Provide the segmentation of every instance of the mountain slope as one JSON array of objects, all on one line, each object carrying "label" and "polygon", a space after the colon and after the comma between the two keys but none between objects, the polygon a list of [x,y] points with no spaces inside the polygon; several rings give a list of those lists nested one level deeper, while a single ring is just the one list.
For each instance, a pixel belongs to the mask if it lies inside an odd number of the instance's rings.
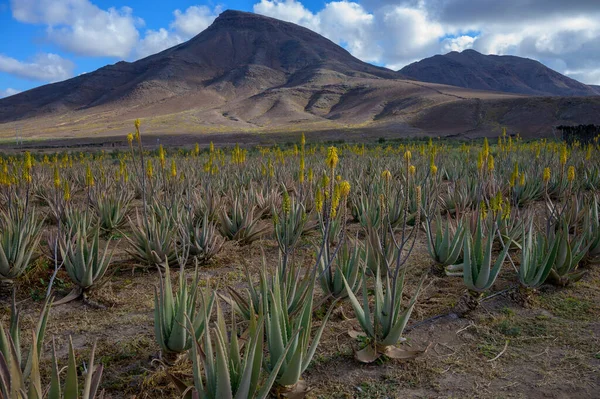
[{"label": "mountain slope", "polygon": [[461,52],[452,52],[427,58],[404,67],[399,72],[405,75],[421,81],[444,84],[481,90],[488,90],[533,95],[568,96],[586,96],[599,95],[596,91],[588,86],[565,76],[553,70],[534,60],[513,56],[484,55],[474,50],[465,50]]},{"label": "mountain slope", "polygon": [[0,100],[0,139],[7,139],[16,135],[48,139],[72,137],[77,139],[123,135],[131,131],[134,119],[141,117],[145,133],[161,135],[190,135],[214,133],[246,133],[316,131],[343,133],[357,130],[381,137],[424,134],[476,136],[497,134],[502,127],[529,137],[552,134],[552,126],[564,124],[600,124],[600,97],[535,97],[497,92],[489,92],[408,79],[400,73],[362,62],[329,40],[303,27],[263,16],[237,11],[225,11],[204,31],[187,42],[132,63],[120,62],[62,82],[44,86]]},{"label": "mountain slope", "polygon": [[[290,82],[299,83],[331,79],[327,75],[336,74],[343,76],[381,78],[398,78],[398,73],[362,62],[329,40],[303,27],[259,15],[236,11],[224,11],[209,28],[187,42],[132,63],[122,62],[61,82],[40,87],[0,101],[0,123],[50,113],[71,111],[111,104],[140,106],[176,96],[202,92],[204,98],[210,98],[210,103],[221,103],[228,98],[252,95],[271,87],[285,85]],[[196,100],[189,105],[197,105]]]}]

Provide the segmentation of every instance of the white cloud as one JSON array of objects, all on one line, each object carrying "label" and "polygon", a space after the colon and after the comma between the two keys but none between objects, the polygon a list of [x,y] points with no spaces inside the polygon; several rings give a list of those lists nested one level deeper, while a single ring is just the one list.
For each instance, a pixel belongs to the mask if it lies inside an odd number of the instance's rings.
[{"label": "white cloud", "polygon": [[319,29],[324,36],[337,43],[344,43],[347,50],[357,57],[367,61],[377,61],[380,56],[380,48],[374,39],[373,35],[375,19],[374,15],[370,14],[360,5],[354,2],[340,1],[328,3],[324,9],[318,13],[318,19],[320,23]]},{"label": "white cloud", "polygon": [[176,45],[184,41],[183,38],[178,35],[163,28],[156,30],[147,30],[143,39],[140,41],[135,50],[135,58],[138,59],[157,53],[168,48]]},{"label": "white cloud", "polygon": [[385,8],[381,10],[382,29],[383,45],[386,51],[382,61],[392,69],[398,69],[409,63],[434,54],[440,51],[439,38],[446,34],[440,23],[430,20],[427,10],[420,8],[412,8],[400,6],[395,7]]},{"label": "white cloud", "polygon": [[220,12],[219,6],[213,10],[205,6],[190,6],[184,11],[177,9],[173,12],[174,20],[169,24],[169,29],[161,28],[158,30],[146,30],[143,40],[141,39],[135,50],[134,58],[139,59],[156,53],[181,43],[191,38],[206,29],[214,20]]},{"label": "white cloud", "polygon": [[175,19],[170,25],[171,29],[172,29],[184,38],[191,38],[207,28],[211,24],[221,11],[220,7],[217,7],[213,10],[206,6],[189,6],[183,13],[180,9],[175,10],[173,14]]},{"label": "white cloud", "polygon": [[360,3],[347,1],[334,1],[327,3],[323,9],[314,14],[308,10],[297,0],[262,0],[254,5],[254,12],[302,25],[319,33],[337,43],[342,45],[355,56],[365,61],[380,63],[393,67],[430,55],[432,51],[439,50],[439,38],[445,34],[440,24],[430,20],[427,11],[417,6],[413,7],[395,5],[377,8],[372,12],[367,11]]},{"label": "white cloud", "polygon": [[463,50],[471,48],[486,54],[507,54],[536,59],[557,70],[585,83],[600,84],[600,10],[597,0],[528,0],[507,0],[503,2],[491,0],[387,0],[327,1],[322,9],[314,13],[304,7],[300,0],[261,0],[254,5],[254,12],[299,24],[315,31],[342,45],[355,56],[363,60],[385,65],[393,69],[398,69],[411,62],[440,53]]},{"label": "white cloud", "polygon": [[8,89],[0,89],[0,98],[2,98],[10,96],[17,94],[21,92],[22,91],[10,88],[6,88]]},{"label": "white cloud", "polygon": [[261,0],[260,3],[254,4],[253,11],[257,13],[301,25],[318,33],[339,44],[343,44],[353,55],[366,61],[378,61],[381,50],[377,44],[374,35],[374,26],[375,20],[374,15],[368,12],[359,3],[346,1],[335,1],[327,3],[321,11],[315,14],[308,10],[298,0]]},{"label": "white cloud", "polygon": [[31,80],[50,82],[54,82],[64,80],[73,76],[74,64],[69,60],[63,58],[58,55],[49,53],[42,53],[37,55],[31,61],[20,61],[10,57],[0,54],[0,71],[20,77]]},{"label": "white cloud", "polygon": [[442,41],[442,48],[444,52],[448,52],[455,51],[460,52],[466,49],[472,48],[475,41],[476,37],[465,35],[457,37],[451,38],[447,38]]},{"label": "white cloud", "polygon": [[304,7],[301,2],[294,0],[261,0],[260,3],[255,4],[253,7],[254,12],[260,14],[301,25],[315,31],[319,31],[319,17]]},{"label": "white cloud", "polygon": [[89,56],[106,56],[126,58],[138,42],[139,34],[136,26],[143,25],[143,20],[134,17],[131,8],[123,7],[119,9],[111,8],[104,10],[87,0],[11,0],[12,13],[14,18],[21,22],[46,25],[46,31],[48,39],[59,46],[64,50],[80,55]]}]

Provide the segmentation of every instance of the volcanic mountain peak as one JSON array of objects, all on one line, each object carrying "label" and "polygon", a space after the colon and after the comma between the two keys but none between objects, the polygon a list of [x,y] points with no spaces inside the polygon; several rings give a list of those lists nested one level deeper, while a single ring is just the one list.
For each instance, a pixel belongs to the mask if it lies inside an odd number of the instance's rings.
[{"label": "volcanic mountain peak", "polygon": [[99,106],[138,107],[183,95],[190,95],[199,97],[187,106],[209,103],[219,104],[230,99],[241,98],[257,94],[269,88],[310,83],[319,84],[349,78],[385,78],[394,79],[402,76],[396,72],[360,61],[345,50],[322,36],[301,26],[256,14],[229,10],[224,12],[205,30],[187,42],[134,62],[121,62],[101,68],[96,71],[61,82],[40,87],[12,97],[8,100],[0,100],[0,123],[8,121],[48,114],[93,108]]},{"label": "volcanic mountain peak", "polygon": [[402,74],[421,81],[444,84],[482,90],[490,90],[533,95],[556,96],[591,96],[598,95],[595,89],[559,73],[547,67],[535,60],[515,56],[501,55],[485,55],[471,49],[460,52],[455,51],[442,55],[437,55],[411,64],[400,70]]},{"label": "volcanic mountain peak", "polygon": [[[434,63],[423,62],[435,76],[430,81],[448,83],[452,86],[403,79],[403,74],[363,62],[326,38],[301,26],[267,17],[238,11],[224,11],[207,29],[188,41],[135,62],[120,62],[68,80],[40,87],[0,100],[0,138],[13,137],[16,131],[25,136],[47,137],[68,136],[121,135],[129,131],[134,119],[143,118],[145,134],[265,131],[325,131],[344,132],[350,129],[365,129],[376,134],[418,134],[422,132],[457,135],[464,134],[474,135],[489,134],[503,126],[526,135],[548,134],[553,126],[572,123],[600,123],[600,97],[565,99],[557,97],[551,99],[473,90],[461,86],[518,92],[546,93],[554,89],[572,90],[589,88],[552,71],[537,62],[516,57],[492,57],[469,51],[434,57]],[[531,80],[549,82],[550,89],[532,85]]]},{"label": "volcanic mountain peak", "polygon": [[322,36],[308,29],[295,24],[256,14],[246,12],[227,10],[218,16],[211,26],[187,42],[179,45],[157,55],[171,57],[197,63],[223,71],[231,70],[248,65],[261,65],[275,70],[291,73],[307,68],[322,67],[353,75],[359,73],[388,78],[399,76],[392,71],[365,63],[357,59],[344,49]]}]

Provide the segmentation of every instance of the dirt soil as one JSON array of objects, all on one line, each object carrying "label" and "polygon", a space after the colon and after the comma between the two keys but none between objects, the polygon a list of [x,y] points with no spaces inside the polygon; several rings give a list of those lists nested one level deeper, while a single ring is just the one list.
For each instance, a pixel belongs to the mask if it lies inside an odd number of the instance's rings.
[{"label": "dirt soil", "polygon": [[[509,261],[490,293],[502,292],[461,318],[451,312],[464,292],[462,280],[443,276],[429,259],[422,234],[411,259],[407,298],[412,295],[421,275],[429,274],[405,335],[409,346],[428,350],[424,356],[412,361],[380,360],[368,366],[354,361],[353,352],[361,344],[347,335],[349,328],[358,328],[351,306],[347,302],[335,312],[328,324],[314,359],[304,376],[312,390],[308,396],[313,398],[597,398],[600,386],[600,269],[592,264],[583,280],[566,288],[547,286],[528,296],[515,292],[516,276]],[[97,340],[97,359],[105,366],[102,384],[108,398],[173,398],[179,396],[165,374],[165,367],[155,360],[160,350],[153,337],[153,291],[159,280],[158,271],[145,269],[134,263],[123,249],[125,242],[118,246],[112,267],[114,272],[109,282],[91,298],[101,306],[94,306],[78,301],[52,308],[48,325],[44,366],[48,370],[52,336],[59,351],[59,364],[66,364],[68,338],[71,336],[80,361],[86,359],[93,342]],[[240,289],[245,286],[245,266],[255,277],[264,251],[268,265],[273,267],[278,260],[275,240],[265,239],[244,248],[228,241],[222,251],[210,264],[201,266],[202,282],[225,294],[227,285]],[[32,326],[37,317],[52,267],[41,257],[31,272],[18,283],[18,298],[22,310],[22,327]],[[310,266],[314,258],[312,238],[305,238],[295,256],[294,261]],[[6,324],[9,311],[9,293],[5,288],[0,294],[0,316]],[[170,371],[183,378],[190,375],[190,362],[183,357]],[[67,275],[59,274],[56,297],[65,296],[70,290]],[[518,254],[512,253],[512,259],[518,264]],[[449,314],[428,322],[432,316]],[[321,324],[318,315],[314,328]],[[115,244],[121,238],[113,237]]]}]

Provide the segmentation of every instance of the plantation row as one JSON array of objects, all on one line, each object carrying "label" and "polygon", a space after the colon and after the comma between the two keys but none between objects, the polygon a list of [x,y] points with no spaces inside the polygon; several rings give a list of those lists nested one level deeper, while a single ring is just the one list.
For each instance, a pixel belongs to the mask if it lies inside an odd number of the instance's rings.
[{"label": "plantation row", "polygon": [[[525,142],[502,135],[496,144],[457,144],[443,141],[393,146],[342,145],[337,148],[306,144],[304,138],[295,146],[228,150],[197,147],[167,154],[162,147],[152,152],[143,149],[137,120],[135,134],[128,135],[128,153],[70,154],[7,156],[0,158],[0,281],[4,290],[28,271],[34,258],[43,253],[55,270],[47,290],[48,297],[34,333],[22,331],[14,298],[9,327],[0,330],[0,380],[3,398],[21,398],[71,398],[100,396],[102,366],[89,359],[83,390],[78,389],[77,365],[72,344],[66,372],[61,372],[53,347],[51,376],[41,376],[40,360],[45,351],[44,338],[50,307],[81,298],[92,304],[93,293],[109,278],[114,249],[118,244],[139,266],[158,270],[154,312],[155,337],[167,366],[185,352],[191,358],[193,379],[189,382],[170,376],[185,397],[229,398],[264,397],[270,395],[303,395],[310,389],[302,377],[318,349],[320,337],[334,308],[342,301],[349,301],[362,331],[350,332],[365,344],[355,355],[357,361],[370,363],[383,356],[394,359],[412,359],[425,352],[400,346],[425,276],[404,303],[405,279],[417,237],[424,234],[432,261],[450,278],[462,278],[467,292],[461,300],[463,311],[473,310],[491,289],[502,267],[514,268],[515,282],[527,297],[545,282],[565,286],[584,277],[586,264],[592,264],[600,255],[600,223],[597,189],[600,185],[600,161],[598,141],[585,146],[546,141]],[[257,279],[248,272],[246,289],[217,292],[200,286],[199,269],[221,251],[226,239],[245,246],[262,239],[275,239],[279,248],[279,263],[265,264]],[[52,302],[55,275],[64,268],[75,288],[65,298]],[[308,240],[315,246],[311,265],[295,263],[293,254]],[[314,309],[324,303],[328,310],[317,329],[313,331]],[[178,284],[172,285],[170,267],[179,265]],[[193,279],[186,279],[184,268],[195,268]],[[231,322],[227,323],[223,308],[232,309]],[[21,348],[21,341],[33,342],[28,350]]]}]

